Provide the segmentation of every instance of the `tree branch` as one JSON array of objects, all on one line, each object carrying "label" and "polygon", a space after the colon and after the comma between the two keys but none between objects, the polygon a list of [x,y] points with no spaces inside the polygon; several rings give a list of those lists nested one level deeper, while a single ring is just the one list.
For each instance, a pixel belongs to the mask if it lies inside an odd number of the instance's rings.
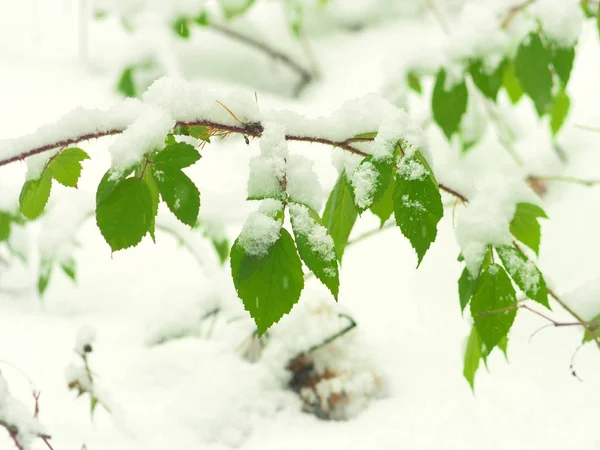
[{"label": "tree branch", "polygon": [[507,29],[508,27],[517,15],[519,13],[526,8],[535,2],[537,0],[526,0],[521,3],[510,8],[505,17],[501,23],[501,29]]}]

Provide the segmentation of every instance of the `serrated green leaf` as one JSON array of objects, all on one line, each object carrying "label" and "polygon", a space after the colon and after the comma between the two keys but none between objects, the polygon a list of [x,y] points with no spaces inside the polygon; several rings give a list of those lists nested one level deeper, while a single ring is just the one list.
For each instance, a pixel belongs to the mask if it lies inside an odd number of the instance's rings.
[{"label": "serrated green leaf", "polygon": [[126,179],[117,184],[111,192],[96,206],[96,220],[101,233],[113,251],[129,248],[138,244],[149,230],[152,222],[152,199],[149,187],[145,181],[135,177]]},{"label": "serrated green leaf", "polygon": [[590,322],[589,320],[588,328],[585,329],[583,338],[582,343],[585,343],[597,339],[595,338],[600,338],[600,314],[597,314]]},{"label": "serrated green leaf", "polygon": [[35,219],[41,215],[49,199],[52,183],[52,177],[51,172],[46,168],[38,179],[26,181],[21,191],[19,199],[21,213],[26,217],[30,219]]},{"label": "serrated green leaf", "polygon": [[86,159],[90,159],[89,155],[83,150],[79,148],[69,148],[61,152],[50,161],[48,168],[51,172],[55,180],[67,187],[76,187],[81,174],[82,168],[81,162]]},{"label": "serrated green leaf", "polygon": [[447,75],[446,70],[442,68],[437,75],[432,96],[432,110],[434,119],[449,140],[451,139],[452,135],[458,131],[462,118],[466,112],[468,100],[468,93],[465,81],[464,79],[458,83],[454,84],[446,91],[446,85]]},{"label": "serrated green leaf", "polygon": [[211,242],[219,258],[220,265],[224,265],[224,264],[229,256],[230,249],[230,245],[228,239],[219,239],[211,238]]},{"label": "serrated green leaf", "polygon": [[74,258],[69,258],[66,260],[61,261],[60,266],[63,271],[67,277],[68,277],[74,282],[76,282],[76,262]]},{"label": "serrated green leaf", "polygon": [[417,74],[414,72],[409,71],[406,76],[407,78],[408,87],[419,94],[422,94],[422,86],[419,78]]},{"label": "serrated green leaf", "polygon": [[508,246],[495,247],[498,254],[506,271],[521,290],[529,298],[539,303],[549,309],[551,309],[548,300],[548,294],[545,281],[541,273],[533,262],[515,248]]},{"label": "serrated green leaf", "polygon": [[133,167],[122,172],[115,172],[110,170],[105,173],[98,186],[96,194],[96,205],[98,205],[104,201],[114,190],[114,189],[134,171]]},{"label": "serrated green leaf", "polygon": [[[383,161],[374,159],[372,155],[367,155],[360,163],[353,173],[351,180],[355,195],[355,205],[360,214],[368,209],[377,201],[383,197],[393,177],[393,160]],[[357,177],[357,174],[368,173],[367,182],[373,188],[370,196],[363,198],[356,196],[356,189],[365,189],[362,185],[362,177]],[[359,205],[358,206],[359,200],[367,203]],[[372,174],[375,174],[374,179],[370,178]]]},{"label": "serrated green leaf", "polygon": [[126,67],[121,74],[116,86],[116,90],[123,95],[127,97],[136,97],[137,93],[135,85],[133,70],[134,72],[134,67]]},{"label": "serrated green leaf", "polygon": [[389,182],[386,190],[380,199],[372,204],[370,209],[374,214],[380,218],[380,227],[383,227],[384,225],[393,213],[394,209],[394,197],[395,183]]},{"label": "serrated green leaf", "polygon": [[161,170],[182,169],[191,166],[201,158],[200,153],[190,144],[180,142],[175,144],[167,145],[164,149],[157,153],[153,161],[155,170]]},{"label": "serrated green leaf", "polygon": [[509,277],[501,266],[497,264],[492,264],[480,274],[476,291],[472,298],[470,307],[475,326],[482,341],[485,345],[489,353],[509,331],[516,315],[517,300],[515,291]]},{"label": "serrated green leaf", "polygon": [[5,212],[0,212],[0,242],[4,241],[8,239],[10,235],[11,225],[11,215]]},{"label": "serrated green leaf", "polygon": [[358,215],[358,211],[355,205],[352,188],[344,171],[340,176],[329,197],[323,215],[323,223],[334,240],[337,257],[340,262],[341,260],[350,234]]},{"label": "serrated green leaf", "polygon": [[422,162],[422,158],[415,156],[410,158],[404,158],[398,167],[396,178],[394,194],[394,211],[396,222],[404,236],[408,238],[418,257],[418,267],[431,244],[437,237],[437,225],[443,215],[443,206],[440,192],[431,172]]},{"label": "serrated green leaf", "polygon": [[502,84],[506,67],[506,61],[502,61],[496,69],[490,73],[485,66],[483,60],[479,59],[471,62],[469,66],[469,72],[474,83],[483,94],[495,102],[499,91]]},{"label": "serrated green leaf", "polygon": [[210,143],[210,135],[208,132],[207,128],[204,126],[191,126],[187,128],[187,130],[189,135],[197,139],[199,139],[205,141],[205,142]]},{"label": "serrated green leaf", "polygon": [[148,231],[154,243],[156,243],[155,231],[156,225],[156,217],[158,212],[158,208],[160,200],[160,192],[153,173],[153,170],[147,168],[144,174],[144,180],[148,186],[151,197],[152,203],[152,212],[151,223]]},{"label": "serrated green leaf", "polygon": [[505,68],[503,80],[503,86],[507,92],[512,103],[512,104],[516,104],[520,100],[524,93],[523,88],[520,83],[517,77],[514,62],[508,62]]},{"label": "serrated green leaf", "polygon": [[306,265],[323,284],[329,289],[336,300],[338,299],[339,285],[339,276],[338,267],[333,240],[322,223],[320,218],[316,212],[310,208],[304,205],[292,205],[290,209],[291,222],[299,255]]},{"label": "serrated green leaf", "polygon": [[356,139],[374,139],[377,137],[378,133],[377,131],[372,131],[374,132],[367,132],[358,134],[353,137]]},{"label": "serrated green leaf", "polygon": [[188,19],[184,17],[182,17],[178,19],[172,24],[172,28],[175,33],[180,37],[184,39],[189,39],[190,35],[190,31],[188,23]]},{"label": "serrated green leaf", "polygon": [[477,281],[470,273],[465,267],[458,281],[459,297],[460,304],[462,313],[469,302],[476,289],[477,284],[476,281]]},{"label": "serrated green leaf", "polygon": [[535,33],[530,33],[523,41],[520,46],[515,61],[515,65],[516,75],[525,93],[532,99],[538,114],[541,117],[549,111],[552,104],[552,87],[553,85],[552,74],[550,70],[551,60],[551,54],[542,41],[539,35]]},{"label": "serrated green leaf", "polygon": [[52,274],[53,268],[53,261],[46,260],[42,260],[40,266],[38,277],[38,293],[40,297],[43,297],[47,289]]},{"label": "serrated green leaf", "polygon": [[539,250],[541,235],[541,229],[538,218],[547,218],[546,213],[539,206],[528,203],[518,203],[516,209],[515,215],[510,224],[510,232],[515,238],[533,250],[536,254],[539,254]]},{"label": "serrated green leaf", "polygon": [[266,254],[262,256],[249,256],[237,239],[233,246],[230,258],[234,286],[246,309],[254,319],[260,337],[275,323],[279,321],[283,315],[289,313],[300,297],[301,292],[304,286],[304,281],[301,262],[292,238],[285,228],[281,230],[279,239],[271,246]]},{"label": "serrated green leaf", "polygon": [[479,336],[475,327],[472,327],[471,332],[468,338],[464,356],[463,375],[470,385],[472,390],[474,390],[474,385],[475,375],[479,367],[480,361],[483,356],[481,352],[481,345]]},{"label": "serrated green leaf", "polygon": [[563,84],[565,87],[568,83],[573,66],[575,55],[575,47],[561,47],[553,43],[552,48],[552,64],[556,73]]},{"label": "serrated green leaf", "polygon": [[551,118],[550,122],[552,133],[555,136],[563,125],[568,114],[570,107],[570,99],[568,95],[562,88],[555,97],[551,112]]},{"label": "serrated green leaf", "polygon": [[155,167],[153,170],[155,180],[162,198],[165,202],[173,214],[183,223],[191,227],[194,226],[198,218],[200,203],[200,194],[196,186],[191,179],[180,170],[176,169],[167,169],[159,170]]}]

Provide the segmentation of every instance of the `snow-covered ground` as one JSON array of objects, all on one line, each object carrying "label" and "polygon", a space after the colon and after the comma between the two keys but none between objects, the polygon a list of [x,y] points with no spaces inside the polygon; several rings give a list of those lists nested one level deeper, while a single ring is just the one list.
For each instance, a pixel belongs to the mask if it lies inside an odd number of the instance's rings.
[{"label": "snow-covered ground", "polygon": [[[38,239],[59,242],[72,232],[75,211],[92,210],[94,190],[110,162],[107,147],[113,137],[82,145],[92,155],[76,192],[55,185],[46,226],[34,224],[16,238],[30,249],[30,265],[16,264],[0,273],[0,369],[13,396],[34,408],[28,376],[40,392],[40,420],[51,435],[54,450],[87,450],[220,449],[547,449],[600,449],[600,353],[590,343],[577,353],[574,366],[580,379],[571,375],[571,357],[581,341],[582,331],[574,327],[550,328],[530,337],[545,321],[523,310],[510,333],[508,362],[496,351],[488,360],[489,370],[479,369],[474,395],[462,375],[463,350],[471,322],[460,314],[456,282],[461,271],[450,209],[440,224],[438,237],[417,271],[413,249],[395,227],[347,248],[341,272],[339,306],[315,279],[309,280],[299,305],[273,329],[261,358],[253,364],[242,357],[254,327],[234,292],[227,264],[222,270],[208,242],[197,232],[189,240],[203,264],[169,235],[158,231],[156,246],[147,237],[138,247],[112,255],[92,219],[77,231],[78,284],[74,285],[57,270],[41,303],[36,292]],[[118,52],[101,26],[90,26],[88,51],[80,51],[76,2],[31,0],[0,3],[0,139],[17,137],[56,119],[77,106],[108,107],[120,100],[113,90],[116,55],[105,58],[108,49]],[[276,64],[221,37],[199,32],[190,43],[176,43],[175,51],[210,65],[200,82],[221,87],[229,80],[257,94],[260,109],[284,107],[313,115],[329,114],[346,100],[384,89],[405,55],[413,55],[419,42],[444,38],[431,17],[408,21],[400,18],[359,31],[322,34],[310,42],[325,76],[296,100],[277,95],[264,86],[291,81]],[[543,204],[551,220],[543,221],[540,267],[553,287],[581,309],[600,304],[599,265],[600,188],[551,183]],[[600,134],[578,129],[577,124],[600,127],[598,73],[600,69],[600,41],[594,28],[585,26],[570,87],[573,109],[559,141],[570,158],[567,167],[560,165],[520,105],[517,123],[525,131],[517,149],[533,171],[599,179]],[[302,400],[285,386],[288,360],[344,325],[336,312],[348,312],[358,322],[356,329],[321,352],[320,358],[342,366],[357,378],[371,373],[381,386],[363,411],[347,421],[324,421],[302,411]],[[245,202],[249,159],[259,153],[258,141],[247,146],[239,136],[206,147],[201,161],[189,172],[202,193],[201,219],[227,221],[227,233],[233,240],[253,206]],[[78,331],[85,325],[97,329],[90,360],[99,395],[113,414],[98,406],[91,422],[89,398],[68,390],[67,366],[82,363],[74,351]],[[329,148],[295,142],[289,148],[314,160],[323,186],[330,189],[336,178]],[[26,165],[16,163],[0,169],[0,199],[3,205],[17,200]],[[464,163],[475,170],[511,166],[507,155],[494,146],[475,149]],[[432,151],[436,168],[452,163],[450,151],[434,133]],[[272,37],[286,32],[276,26],[278,16],[252,15],[252,27],[263,26]],[[378,226],[377,218],[366,213],[357,223],[356,235]],[[14,448],[6,432],[0,428],[0,450]],[[217,306],[224,310],[214,319],[201,317]],[[447,183],[465,183],[459,176],[446,171]],[[554,305],[554,318],[568,320],[558,305]],[[223,76],[248,67],[248,74]],[[157,345],[158,341],[176,335],[185,336]],[[40,440],[34,448],[46,448]]]}]

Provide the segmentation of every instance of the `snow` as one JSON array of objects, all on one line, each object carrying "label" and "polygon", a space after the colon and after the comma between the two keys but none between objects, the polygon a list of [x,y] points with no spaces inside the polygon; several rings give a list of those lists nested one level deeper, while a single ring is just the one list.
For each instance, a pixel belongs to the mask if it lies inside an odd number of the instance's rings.
[{"label": "snow", "polygon": [[355,199],[357,206],[364,209],[370,206],[373,202],[374,195],[378,184],[378,172],[373,163],[366,161],[359,165],[354,171],[351,176],[351,182],[354,189]]},{"label": "snow", "polygon": [[264,125],[264,130],[260,140],[261,155],[251,159],[250,164],[250,174],[248,182],[248,194],[249,198],[262,198],[267,197],[276,198],[281,196],[283,192],[282,182],[286,173],[286,159],[288,155],[287,143],[285,139],[285,129],[280,125],[273,123],[268,123]]},{"label": "snow", "polygon": [[419,161],[415,159],[411,158],[405,156],[401,161],[398,167],[398,172],[404,179],[409,180],[421,180],[428,176],[428,172],[424,165]]},{"label": "snow", "polygon": [[582,27],[585,17],[577,0],[537,0],[531,7],[531,13],[540,20],[544,34],[549,40],[564,48],[568,48],[574,46],[581,33]]},{"label": "snow", "polygon": [[255,212],[250,214],[243,228],[238,241],[248,256],[261,257],[266,255],[269,249],[279,238],[281,227],[281,221],[276,220],[261,212]]},{"label": "snow", "polygon": [[318,224],[310,215],[309,211],[304,205],[292,204],[289,207],[290,215],[294,231],[307,237],[310,248],[324,261],[334,261],[336,257],[333,239],[331,237],[324,226]]},{"label": "snow", "polygon": [[455,228],[457,241],[459,245],[467,267],[474,276],[478,274],[487,246],[511,245],[513,238],[510,232],[509,227],[516,210],[516,203],[525,202],[537,203],[535,196],[524,182],[512,177],[494,176],[481,181],[477,188],[477,194],[471,198],[465,207],[456,211],[456,221]]},{"label": "snow", "polygon": [[540,278],[538,270],[534,262],[530,260],[525,261],[518,256],[512,253],[507,253],[505,259],[503,262],[506,266],[507,271],[512,274],[516,274],[520,279],[524,286],[524,291],[530,292],[534,296],[536,295],[539,289]]},{"label": "snow", "polygon": [[88,345],[90,348],[95,341],[97,330],[93,327],[88,325],[81,327],[77,333],[75,341],[75,352],[79,354],[84,354],[89,352],[91,350],[87,350]]},{"label": "snow", "polygon": [[286,190],[291,200],[305,204],[318,213],[320,211],[323,200],[323,190],[318,177],[314,169],[314,162],[301,155],[290,155],[287,161],[286,170]]}]

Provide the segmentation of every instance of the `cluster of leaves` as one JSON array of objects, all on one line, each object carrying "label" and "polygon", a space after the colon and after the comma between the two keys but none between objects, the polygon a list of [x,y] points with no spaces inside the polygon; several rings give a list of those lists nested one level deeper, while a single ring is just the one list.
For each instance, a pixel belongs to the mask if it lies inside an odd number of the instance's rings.
[{"label": "cluster of leaves", "polygon": [[[486,362],[487,357],[495,347],[499,347],[506,354],[508,335],[517,313],[518,304],[515,286],[529,299],[538,303],[549,309],[548,292],[543,276],[536,266],[521,250],[516,243],[514,247],[508,246],[489,247],[478,274],[474,275],[465,267],[458,282],[461,312],[470,304],[470,310],[474,323],[465,352],[463,374],[473,388],[475,375],[481,359]],[[547,218],[545,212],[538,206],[528,203],[518,203],[514,217],[510,225],[510,231],[514,238],[531,249],[537,255],[539,251],[540,239],[540,218]],[[495,253],[502,264],[495,263]]]},{"label": "cluster of leaves", "polygon": [[[448,70],[442,66],[437,72],[431,100],[432,116],[449,141],[455,135],[459,135],[465,152],[478,142],[479,136],[474,141],[468,136],[463,136],[461,124],[467,109],[469,99],[468,78],[488,101],[497,102],[500,90],[504,90],[513,104],[519,103],[524,94],[531,99],[539,118],[548,116],[552,135],[556,136],[564,123],[570,108],[570,99],[566,90],[569,81],[575,54],[575,46],[565,47],[547,37],[541,28],[528,34],[521,42],[514,58],[505,57],[495,67],[491,67],[481,58],[473,58],[463,62],[463,77],[456,80],[449,80]],[[421,95],[422,89],[420,78],[416,72],[410,70],[407,74],[407,85]]]},{"label": "cluster of leaves", "polygon": [[[234,244],[231,253],[231,266],[235,287],[246,308],[254,319],[260,335],[292,309],[300,297],[304,282],[301,260],[324,285],[328,287],[337,300],[339,285],[338,264],[342,259],[352,229],[359,215],[369,209],[381,219],[382,226],[394,214],[397,225],[416,251],[419,265],[437,234],[437,225],[443,214],[441,195],[435,178],[425,159],[418,150],[409,156],[402,155],[401,142],[396,147],[398,154],[388,159],[380,161],[368,156],[360,163],[372,165],[377,175],[374,193],[368,205],[357,206],[353,185],[347,174],[342,172],[330,194],[322,216],[308,206],[301,204],[284,192],[284,196],[278,195],[273,199],[281,202],[281,208],[271,216],[283,225],[286,206],[294,205],[306,208],[315,228],[325,228],[333,243],[336,258],[325,258],[319,250],[319,245],[298,229],[292,212],[291,222],[295,237],[295,243],[289,232],[282,228],[276,242],[271,245],[266,253],[256,256],[247,253],[239,237]],[[419,176],[415,176],[416,165]]]}]

